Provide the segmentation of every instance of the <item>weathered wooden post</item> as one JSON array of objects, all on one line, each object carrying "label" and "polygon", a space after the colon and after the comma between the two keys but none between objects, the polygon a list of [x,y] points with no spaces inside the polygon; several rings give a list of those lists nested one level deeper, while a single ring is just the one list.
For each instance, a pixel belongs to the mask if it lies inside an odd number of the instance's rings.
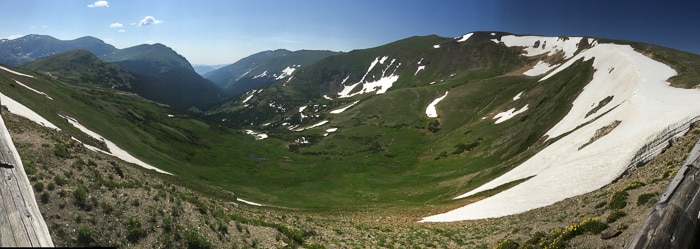
[{"label": "weathered wooden post", "polygon": [[0,178],[0,221],[0,247],[53,247],[53,243],[50,236],[47,226],[38,208],[31,184],[24,170],[21,160],[2,118],[0,116]]},{"label": "weathered wooden post", "polygon": [[629,244],[628,248],[647,248],[651,249],[660,248],[691,248],[699,246],[698,241],[698,228],[700,216],[700,141],[698,141],[687,157],[684,163],[658,202],[640,230],[633,240]]}]

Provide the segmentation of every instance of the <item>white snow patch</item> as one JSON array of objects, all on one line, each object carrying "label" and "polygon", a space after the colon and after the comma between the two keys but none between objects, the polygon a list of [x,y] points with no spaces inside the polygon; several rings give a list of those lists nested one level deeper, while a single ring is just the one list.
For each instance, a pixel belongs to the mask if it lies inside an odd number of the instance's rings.
[{"label": "white snow patch", "polygon": [[388,56],[383,56],[385,57],[382,57],[379,61],[380,64],[384,64],[384,63],[388,58]]},{"label": "white snow patch", "polygon": [[538,76],[548,72],[549,71],[559,65],[551,65],[547,63],[542,61],[538,61],[538,62],[533,68],[526,71],[523,74],[527,76]]},{"label": "white snow patch", "polygon": [[300,108],[299,106],[299,111],[300,113],[304,111],[308,106],[301,106]]},{"label": "white snow patch", "polygon": [[82,125],[76,120],[73,118],[65,116],[61,116],[64,118],[72,125],[80,130],[86,134],[96,139],[103,141],[109,150],[109,152],[101,150],[95,147],[86,145],[87,148],[97,152],[99,152],[117,157],[124,161],[135,164],[144,168],[154,170],[157,172],[165,174],[172,175],[171,173],[162,170],[156,167],[144,162],[133,156],[109,140],[105,139],[97,133],[90,130]]},{"label": "white snow patch", "polygon": [[[556,37],[525,36],[518,36],[510,35],[501,37],[501,41],[508,47],[523,47],[526,56],[535,56],[537,55],[546,54],[550,56],[560,51],[564,53],[564,59],[568,59],[572,57],[578,48],[577,44],[584,38],[580,37],[570,37],[567,39]],[[539,43],[537,47],[535,47],[535,43]],[[498,40],[493,39],[494,42],[498,42]]]},{"label": "white snow patch", "polygon": [[507,111],[496,114],[492,119],[496,119],[495,124],[498,124],[508,120],[515,116],[528,110],[528,105],[526,105],[520,109],[516,111],[515,108],[512,108]]},{"label": "white snow patch", "polygon": [[262,140],[268,138],[268,135],[266,134],[259,133],[252,130],[245,130],[246,132],[246,134],[251,135],[256,139],[254,140]]},{"label": "white snow patch", "polygon": [[524,92],[521,92],[519,93],[515,96],[513,97],[513,101],[515,101],[521,98],[523,93]]},{"label": "white snow patch", "polygon": [[0,94],[0,103],[8,108],[10,112],[20,116],[22,116],[34,122],[46,127],[58,130],[61,129],[35,112],[18,102],[12,99],[1,93]]},{"label": "white snow patch", "polygon": [[378,62],[379,64],[380,59],[378,56],[370,65],[367,71],[362,78],[358,83],[362,82],[364,81],[366,77],[376,65]]},{"label": "white snow patch", "polygon": [[330,112],[332,114],[338,114],[343,112],[350,108],[360,102],[358,101],[360,100],[356,101],[350,104],[349,105],[342,108],[337,109]]},{"label": "white snow patch", "polygon": [[[376,91],[376,94],[381,94],[386,93],[387,90],[392,87],[394,83],[398,80],[399,76],[397,75],[389,75],[391,76],[384,77],[372,82],[364,82],[366,83],[359,82],[349,86],[345,86],[343,90],[340,92],[338,94],[340,98],[346,98],[362,94]],[[359,91],[351,94],[350,93],[357,85],[362,84],[363,88]]]},{"label": "white snow patch", "polygon": [[52,98],[45,93],[37,90],[28,86],[16,80],[15,81],[16,83],[36,93],[42,95],[51,100],[53,100]]},{"label": "white snow patch", "polygon": [[422,66],[419,66],[414,74],[414,76],[417,75],[418,71],[419,73],[420,71],[425,69],[425,65],[420,65]]},{"label": "white snow patch", "polygon": [[237,198],[238,201],[249,205],[256,206],[264,206],[264,205],[257,203],[249,201],[239,198]]},{"label": "white snow patch", "polygon": [[444,95],[433,100],[428,106],[425,111],[426,115],[430,118],[437,118],[438,116],[436,108],[436,105],[446,97],[448,93],[448,91],[446,91]]},{"label": "white snow patch", "polygon": [[437,49],[441,47],[439,44],[435,44],[437,45],[433,45],[433,48]]},{"label": "white snow patch", "polygon": [[323,95],[323,98],[328,100],[332,100],[334,99],[326,95]]},{"label": "white snow patch", "polygon": [[21,73],[17,72],[2,66],[0,66],[0,70],[1,69],[14,74],[16,75],[23,76],[31,78],[35,78],[34,76]]},{"label": "white snow patch", "polygon": [[267,76],[268,72],[267,70],[265,71],[260,74],[253,77],[253,79],[259,78]]},{"label": "white snow patch", "polygon": [[[664,129],[674,127],[700,116],[700,107],[697,103],[700,93],[697,89],[683,89],[671,87],[666,80],[676,74],[672,68],[638,53],[630,45],[599,44],[571,58],[569,62],[581,59],[593,60],[594,73],[593,78],[575,100],[569,113],[546,134],[551,138],[571,132],[550,145],[514,169],[491,181],[456,198],[462,198],[518,180],[533,177],[519,185],[482,200],[448,212],[424,218],[422,222],[444,222],[490,218],[515,214],[552,204],[570,197],[587,193],[605,186],[625,172],[639,150],[663,133]],[[595,141],[595,146],[588,146],[579,150],[579,146],[589,141],[596,131],[617,120],[622,121],[613,131]],[[585,117],[592,105],[613,94],[613,100],[595,114]],[[574,128],[588,121],[592,122],[574,131]],[[611,73],[606,69],[615,67]],[[598,119],[593,119],[604,112]]]},{"label": "white snow patch", "polygon": [[470,33],[466,34],[460,37],[455,38],[455,39],[460,38],[456,41],[459,42],[463,42],[469,39],[473,34],[474,33]]},{"label": "white snow patch", "polygon": [[281,74],[275,78],[277,79],[275,80],[279,80],[292,75],[295,71],[298,68],[294,66],[296,65],[291,65],[293,66],[288,66],[284,69],[283,69]]},{"label": "white snow patch", "polygon": [[252,99],[255,94],[255,91],[252,92],[254,93],[252,93],[242,101],[242,104],[244,104],[250,100]]},{"label": "white snow patch", "polygon": [[326,129],[326,133],[323,134],[324,137],[328,136],[331,133],[333,133],[337,131],[339,129],[337,128],[328,128],[330,129]]},{"label": "white snow patch", "polygon": [[329,122],[328,120],[324,120],[320,122],[311,126],[303,128],[297,129],[294,131],[301,131],[314,128],[319,127],[323,125],[324,125]]}]

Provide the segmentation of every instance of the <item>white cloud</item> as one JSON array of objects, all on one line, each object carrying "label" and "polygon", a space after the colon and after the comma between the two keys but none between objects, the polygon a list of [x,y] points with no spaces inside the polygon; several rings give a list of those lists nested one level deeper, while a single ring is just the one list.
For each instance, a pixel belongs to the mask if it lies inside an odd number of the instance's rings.
[{"label": "white cloud", "polygon": [[101,7],[109,7],[108,1],[100,0],[101,1],[97,1],[91,4],[90,4],[86,6],[90,8]]},{"label": "white cloud", "polygon": [[110,24],[110,28],[119,28],[123,27],[123,24],[122,24],[118,22]]},{"label": "white cloud", "polygon": [[121,29],[117,32],[122,33],[127,31],[123,29]]},{"label": "white cloud", "polygon": [[154,24],[159,24],[163,22],[162,20],[158,20],[152,16],[147,16],[143,18],[138,24],[139,27]]},{"label": "white cloud", "polygon": [[15,35],[11,35],[6,38],[9,40],[13,40],[24,36],[25,35],[17,34],[13,34]]}]

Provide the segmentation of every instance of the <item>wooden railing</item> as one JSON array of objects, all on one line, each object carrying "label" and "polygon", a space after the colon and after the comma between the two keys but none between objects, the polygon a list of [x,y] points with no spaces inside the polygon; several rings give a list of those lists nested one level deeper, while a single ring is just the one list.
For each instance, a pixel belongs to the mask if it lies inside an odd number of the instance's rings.
[{"label": "wooden railing", "polygon": [[651,249],[660,248],[691,248],[699,246],[698,242],[700,237],[698,226],[700,217],[700,139],[689,154],[676,175],[660,198],[659,202],[655,205],[654,209],[636,236],[629,244],[628,248],[647,248]]},{"label": "wooden railing", "polygon": [[32,188],[25,172],[20,158],[2,118],[0,116],[0,175],[3,179],[0,179],[0,247],[53,247],[53,243],[50,236],[47,226],[38,208]]}]

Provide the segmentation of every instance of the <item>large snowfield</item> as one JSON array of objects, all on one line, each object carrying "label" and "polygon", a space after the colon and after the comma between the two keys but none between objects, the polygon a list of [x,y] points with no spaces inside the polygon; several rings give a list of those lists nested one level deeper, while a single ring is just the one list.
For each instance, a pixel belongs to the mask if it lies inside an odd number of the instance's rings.
[{"label": "large snowfield", "polygon": [[[504,36],[502,40],[507,46],[523,46],[527,57],[547,53],[552,54],[560,50],[569,60],[545,76],[543,81],[579,60],[593,60],[593,66],[596,70],[592,79],[573,103],[573,107],[566,116],[546,133],[550,139],[566,133],[587,122],[592,122],[563,137],[509,172],[454,199],[462,198],[518,180],[533,177],[514,187],[482,200],[448,212],[426,217],[421,222],[446,222],[492,218],[516,214],[555,203],[564,199],[593,191],[610,183],[626,171],[637,152],[660,135],[665,129],[683,124],[700,115],[700,105],[696,104],[700,97],[700,91],[670,87],[667,79],[677,73],[666,65],[651,59],[635,51],[630,45],[600,44],[589,41],[594,46],[575,55],[575,45],[583,38],[571,38],[565,41],[557,38]],[[592,144],[579,150],[580,146],[588,142],[597,130],[616,121],[622,121],[612,132],[600,138]],[[585,117],[601,100],[613,95],[612,101],[598,110],[595,114]],[[541,40],[539,48],[533,48],[533,43]],[[536,66],[538,73],[542,73],[544,66]],[[547,42],[547,48],[543,50],[541,43]]]}]

